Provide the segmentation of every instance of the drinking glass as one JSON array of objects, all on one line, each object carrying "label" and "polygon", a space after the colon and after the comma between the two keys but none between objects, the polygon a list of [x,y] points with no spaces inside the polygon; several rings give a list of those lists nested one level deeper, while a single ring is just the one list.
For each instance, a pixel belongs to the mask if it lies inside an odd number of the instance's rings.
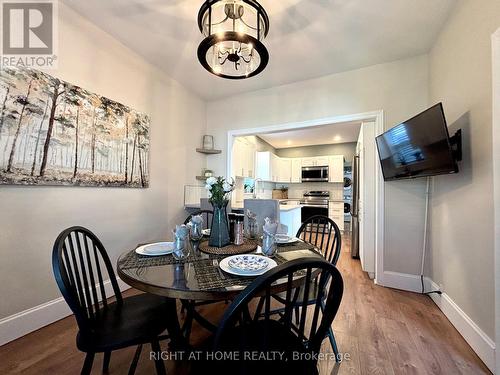
[{"label": "drinking glass", "polygon": [[203,238],[202,225],[198,223],[191,223],[190,226],[190,236],[191,240],[195,241],[199,241]]},{"label": "drinking glass", "polygon": [[277,247],[275,241],[275,236],[264,231],[263,236],[262,247],[262,251],[263,255],[270,257],[274,257],[275,253],[276,255]]},{"label": "drinking glass", "polygon": [[174,249],[172,254],[175,259],[181,261],[179,260],[184,260],[189,256],[190,250],[190,249],[187,243],[187,239],[188,238],[179,236],[174,232]]}]

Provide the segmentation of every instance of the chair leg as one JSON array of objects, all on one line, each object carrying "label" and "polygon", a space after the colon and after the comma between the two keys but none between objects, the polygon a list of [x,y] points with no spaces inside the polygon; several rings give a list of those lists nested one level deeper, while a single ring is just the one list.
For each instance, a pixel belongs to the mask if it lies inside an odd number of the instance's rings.
[{"label": "chair leg", "polygon": [[131,364],[129,370],[128,375],[134,375],[137,367],[138,362],[142,349],[142,344],[141,344],[139,345],[138,345],[136,350]]},{"label": "chair leg", "polygon": [[90,375],[92,368],[93,363],[95,355],[95,353],[89,352],[86,355],[84,363],[81,371],[81,375]]},{"label": "chair leg", "polygon": [[166,375],[166,371],[164,365],[164,363],[161,357],[161,349],[159,343],[160,342],[156,339],[151,342],[151,345],[152,351],[158,353],[155,357],[155,364],[157,375]]},{"label": "chair leg", "polygon": [[103,368],[103,373],[108,373],[109,371],[109,366],[111,355],[111,351],[109,351],[104,353]]},{"label": "chair leg", "polygon": [[340,359],[338,355],[339,354],[337,345],[335,337],[333,331],[331,327],[329,327],[327,335],[329,339],[332,349],[335,355],[335,361],[338,363],[340,363]]}]

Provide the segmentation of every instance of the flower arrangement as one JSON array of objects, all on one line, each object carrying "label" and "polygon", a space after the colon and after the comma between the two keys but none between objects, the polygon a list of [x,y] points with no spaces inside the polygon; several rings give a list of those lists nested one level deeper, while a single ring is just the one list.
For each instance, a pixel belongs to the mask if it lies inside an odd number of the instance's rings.
[{"label": "flower arrangement", "polygon": [[218,176],[220,177],[209,177],[206,181],[205,189],[208,191],[208,195],[209,201],[212,205],[216,205],[220,206],[227,202],[231,193],[234,189],[234,181],[229,182],[225,178]]}]

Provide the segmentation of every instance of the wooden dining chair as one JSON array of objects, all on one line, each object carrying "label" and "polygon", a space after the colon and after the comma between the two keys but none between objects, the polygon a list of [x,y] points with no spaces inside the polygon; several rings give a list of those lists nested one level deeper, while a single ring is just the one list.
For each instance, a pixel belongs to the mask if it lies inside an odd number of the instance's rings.
[{"label": "wooden dining chair", "polygon": [[[90,230],[77,226],[64,230],[56,239],[52,254],[52,266],[57,284],[64,298],[74,314],[79,328],[77,336],[77,348],[87,354],[80,374],[90,374],[94,358],[96,353],[104,353],[103,372],[108,371],[112,351],[131,346],[138,346],[128,374],[134,374],[143,344],[150,343],[152,351],[156,352],[155,364],[157,374],[166,374],[164,364],[159,354],[161,351],[159,343],[160,334],[167,329],[165,322],[169,319],[164,298],[148,294],[135,295],[124,299],[120,291],[111,262],[101,241]],[[115,302],[108,302],[106,293],[107,285],[111,288],[116,300]]]},{"label": "wooden dining chair", "polygon": [[[297,233],[296,237],[315,246],[322,254],[326,260],[336,267],[341,251],[341,236],[340,229],[334,221],[325,216],[320,215],[316,215],[303,222]],[[294,303],[294,310],[297,324],[298,321],[299,311],[305,300],[307,305],[312,305],[316,303],[315,297],[317,293],[315,289],[319,287],[316,279],[313,283],[313,287],[309,289],[309,293],[305,293],[304,288],[297,288],[295,292],[296,294],[296,300]],[[338,349],[333,330],[330,326],[327,333],[333,352],[339,362]],[[285,302],[285,295],[281,293],[272,296],[283,305]],[[272,311],[273,314],[279,314],[283,317],[283,312],[285,308],[280,308]],[[321,301],[322,307],[326,301]]]},{"label": "wooden dining chair", "polygon": [[[239,353],[239,360],[211,361],[207,364],[222,373],[247,374],[281,373],[286,374],[317,374],[317,358],[323,341],[337,313],[343,295],[343,281],[340,273],[334,265],[321,259],[309,257],[287,262],[267,272],[253,281],[232,303],[225,312],[214,338],[212,350],[214,354],[218,353],[229,354],[225,358],[235,358],[235,353]],[[285,297],[285,310],[282,318],[278,320],[272,319],[271,308],[271,289],[278,280],[282,280]],[[292,314],[295,304],[294,295],[298,282],[308,295],[310,290],[314,289],[317,293],[313,309],[306,300],[302,301],[301,312],[298,325],[292,324]],[[267,360],[253,360],[244,353],[254,353],[267,355],[271,353],[283,353],[283,357],[276,356]],[[256,307],[252,300],[260,296],[260,301]],[[313,288],[313,281],[317,278],[319,287]]]}]

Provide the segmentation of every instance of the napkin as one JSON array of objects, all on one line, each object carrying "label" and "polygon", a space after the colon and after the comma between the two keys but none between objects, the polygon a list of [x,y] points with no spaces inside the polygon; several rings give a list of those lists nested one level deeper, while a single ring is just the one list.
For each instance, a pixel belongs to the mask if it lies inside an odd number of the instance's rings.
[{"label": "napkin", "polygon": [[189,230],[187,226],[183,224],[181,225],[176,225],[175,233],[175,237],[180,239],[184,239],[188,236]]},{"label": "napkin", "polygon": [[202,215],[193,215],[190,221],[193,224],[199,225],[201,226],[203,222],[203,218]]},{"label": "napkin", "polygon": [[264,233],[274,236],[276,234],[278,227],[278,223],[274,222],[272,222],[270,218],[267,217],[264,219],[265,223],[263,229]]},{"label": "napkin", "polygon": [[256,213],[252,212],[251,210],[247,209],[247,213],[246,214],[249,220],[257,220],[257,216]]}]

